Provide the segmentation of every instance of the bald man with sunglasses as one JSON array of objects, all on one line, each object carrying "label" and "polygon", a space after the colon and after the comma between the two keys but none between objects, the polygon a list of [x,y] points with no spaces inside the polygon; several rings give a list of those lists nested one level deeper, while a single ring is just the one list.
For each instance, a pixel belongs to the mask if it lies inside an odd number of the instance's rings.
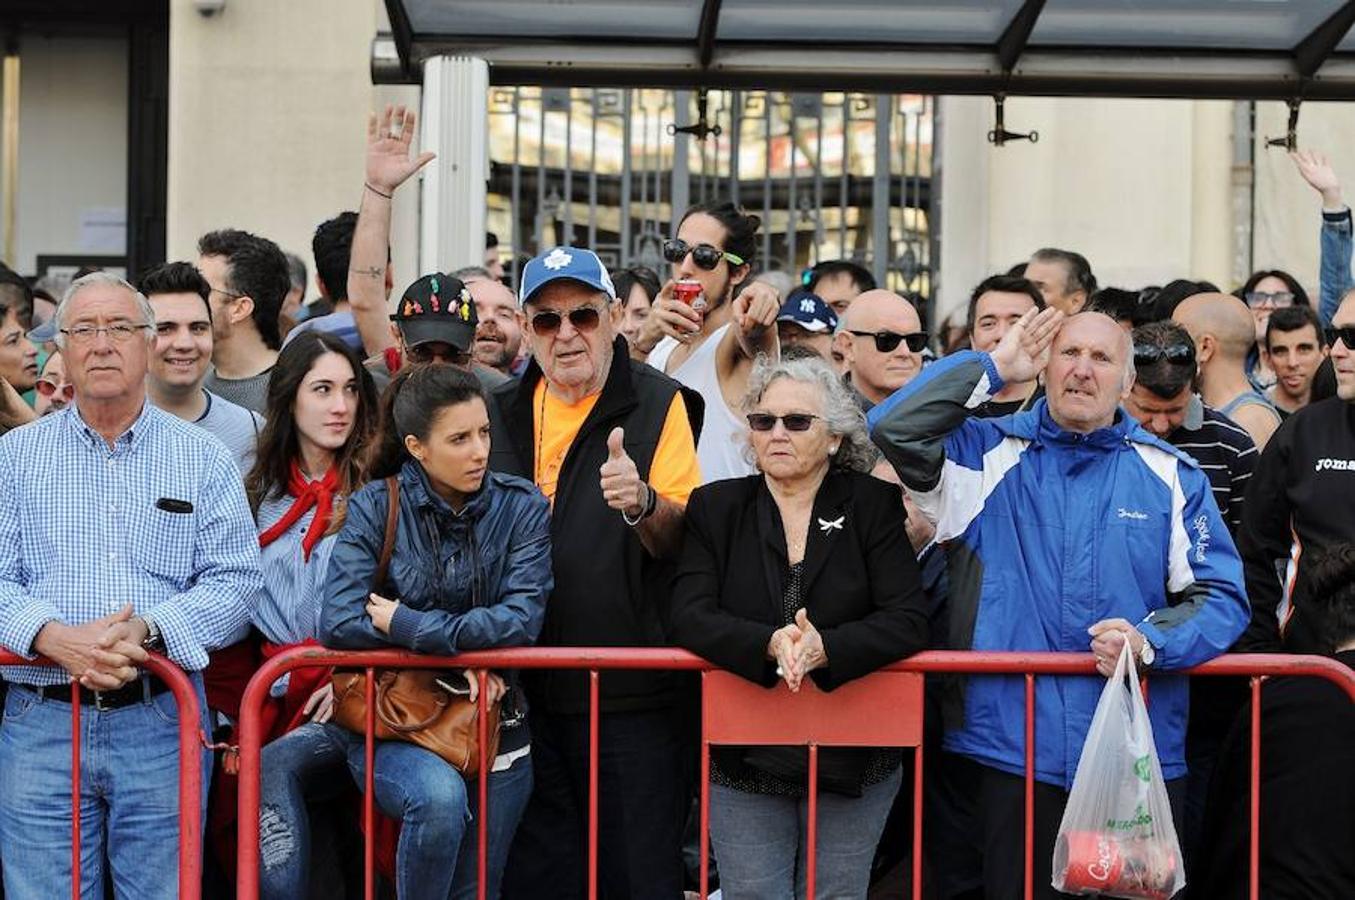
[{"label": "bald man with sunglasses", "polygon": [[862,409],[866,412],[912,380],[922,369],[922,353],[930,336],[922,329],[917,311],[907,299],[891,291],[877,288],[858,295],[847,310],[838,338],[850,384],[855,390]]}]

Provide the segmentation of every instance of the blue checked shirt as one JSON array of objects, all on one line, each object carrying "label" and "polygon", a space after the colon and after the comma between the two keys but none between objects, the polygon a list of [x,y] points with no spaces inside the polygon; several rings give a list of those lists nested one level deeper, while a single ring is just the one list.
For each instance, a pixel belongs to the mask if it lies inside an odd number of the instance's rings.
[{"label": "blue checked shirt", "polygon": [[[75,405],[0,437],[0,646],[29,657],[35,637],[48,621],[79,624],[114,613],[128,603],[159,625],[170,658],[187,670],[200,670],[208,664],[208,652],[230,641],[250,619],[249,602],[262,583],[257,537],[237,467],[226,449],[215,437],[147,403],[137,419],[112,448],[82,420]],[[67,675],[56,667],[12,667],[3,670],[5,680],[35,685],[65,683]],[[173,512],[162,507],[191,503],[191,512]]]}]

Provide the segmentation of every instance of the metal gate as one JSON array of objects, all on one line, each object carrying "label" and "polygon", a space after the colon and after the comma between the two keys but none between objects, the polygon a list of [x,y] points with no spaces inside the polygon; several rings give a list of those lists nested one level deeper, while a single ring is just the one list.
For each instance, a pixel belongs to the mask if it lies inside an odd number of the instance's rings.
[{"label": "metal gate", "polygon": [[928,96],[744,91],[493,87],[489,99],[490,174],[487,225],[511,254],[514,286],[522,263],[540,250],[560,243],[593,247],[610,266],[647,265],[661,271],[660,242],[672,232],[675,219],[690,203],[727,198],[760,215],[763,223],[757,270],[781,269],[797,280],[802,270],[824,260],[851,259],[872,270],[878,282],[912,298],[926,314],[937,258],[931,189],[934,98]]}]

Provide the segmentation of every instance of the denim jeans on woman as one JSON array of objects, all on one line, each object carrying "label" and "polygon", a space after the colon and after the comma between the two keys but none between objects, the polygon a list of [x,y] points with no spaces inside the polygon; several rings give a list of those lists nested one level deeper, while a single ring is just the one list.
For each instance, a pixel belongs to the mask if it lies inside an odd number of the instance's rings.
[{"label": "denim jeans on woman", "polygon": [[[172,900],[178,896],[179,812],[179,718],[173,693],[165,691],[139,703],[102,713],[90,705],[81,706],[81,898],[102,900],[106,868],[116,897],[140,900]],[[71,896],[71,706],[63,700],[41,699],[30,687],[10,684],[0,731],[0,855],[4,860],[4,896],[10,900],[45,900]],[[203,789],[200,810],[205,810],[211,756],[200,753]],[[193,673],[201,710],[207,710],[200,677]]]},{"label": "denim jeans on woman", "polygon": [[[805,897],[806,879],[808,802],[804,799],[750,793],[719,785],[710,785],[710,829],[712,846],[719,869],[723,896],[731,900],[797,900]],[[901,784],[901,769],[896,769],[885,781],[864,787],[859,799],[820,791],[818,800],[815,898],[862,898],[867,896],[874,854],[892,804]]]},{"label": "denim jeans on woman", "polygon": [[[474,817],[478,804],[478,781],[468,784],[456,770],[431,751],[399,741],[380,741],[376,743],[374,782],[377,805],[385,814],[402,822],[396,858],[397,889],[400,900],[464,898],[475,897],[478,873],[477,832]],[[332,723],[311,723],[289,733],[263,748],[260,837],[261,895],[266,898],[291,898],[307,896],[306,876],[310,853],[310,833],[306,801],[331,795],[347,785],[342,779],[345,768],[359,786],[365,782],[364,737]],[[504,771],[491,773],[488,780],[488,898],[497,897],[509,846],[532,789],[532,767],[528,755]]]}]

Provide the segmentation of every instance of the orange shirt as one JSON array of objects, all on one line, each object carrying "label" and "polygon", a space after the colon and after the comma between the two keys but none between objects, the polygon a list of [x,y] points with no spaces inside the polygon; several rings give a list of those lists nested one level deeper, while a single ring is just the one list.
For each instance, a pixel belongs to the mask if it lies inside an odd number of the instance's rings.
[{"label": "orange shirt", "polygon": [[[533,440],[537,450],[534,465],[534,480],[553,505],[560,472],[569,449],[600,395],[596,393],[570,405],[546,390],[546,383],[543,379],[538,382],[533,395]],[[693,437],[681,394],[674,394],[649,471],[649,484],[662,498],[685,506],[690,493],[702,482]]]}]

